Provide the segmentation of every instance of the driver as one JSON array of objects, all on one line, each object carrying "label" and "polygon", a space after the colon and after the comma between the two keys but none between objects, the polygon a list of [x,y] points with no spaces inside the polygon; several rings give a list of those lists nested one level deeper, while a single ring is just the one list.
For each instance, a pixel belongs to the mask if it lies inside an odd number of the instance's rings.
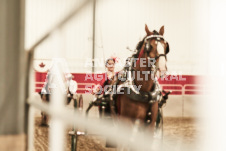
[{"label": "driver", "polygon": [[104,87],[107,85],[111,85],[113,80],[114,80],[114,78],[117,73],[116,74],[114,70],[115,68],[115,60],[117,59],[113,58],[108,58],[110,59],[107,59],[105,63],[105,68],[106,66],[107,72],[105,74],[105,78],[103,78],[100,82],[100,84],[96,85],[94,89],[93,90],[92,94],[104,94],[105,96]]},{"label": "driver", "polygon": [[[106,66],[107,72],[105,74],[106,78],[103,78],[99,85],[96,86],[93,90],[92,94],[104,94],[102,95],[106,96],[104,91],[104,87],[107,85],[112,85],[112,83],[116,74],[114,70],[115,70],[115,66],[116,58],[110,57],[112,58],[108,58],[105,63],[105,68]],[[109,102],[106,106],[105,111],[106,113],[110,113],[110,106]],[[102,115],[101,112],[102,114],[102,109],[100,106],[99,109],[100,116]],[[106,91],[109,89],[105,90]]]}]

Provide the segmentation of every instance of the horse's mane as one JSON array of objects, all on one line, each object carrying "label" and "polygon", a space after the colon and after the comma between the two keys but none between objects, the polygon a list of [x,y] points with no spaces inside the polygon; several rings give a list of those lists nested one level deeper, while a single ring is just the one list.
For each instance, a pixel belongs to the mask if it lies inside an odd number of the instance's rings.
[{"label": "horse's mane", "polygon": [[141,48],[143,44],[146,37],[146,36],[140,41],[139,41],[136,47],[136,50],[140,51]]},{"label": "horse's mane", "polygon": [[137,58],[138,58],[138,56],[141,50],[143,44],[146,37],[146,35],[141,41],[140,40],[136,46],[137,53],[135,55],[134,53],[132,57]]}]

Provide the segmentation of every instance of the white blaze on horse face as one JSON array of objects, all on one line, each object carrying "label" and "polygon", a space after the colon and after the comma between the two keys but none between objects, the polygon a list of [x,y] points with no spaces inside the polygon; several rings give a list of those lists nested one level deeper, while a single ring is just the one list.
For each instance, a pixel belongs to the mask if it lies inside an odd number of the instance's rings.
[{"label": "white blaze on horse face", "polygon": [[[158,67],[160,71],[166,71],[166,60],[164,56],[160,56],[159,59],[158,63]],[[159,56],[161,54],[165,54],[164,50],[164,46],[159,42],[157,44],[157,49]]]}]

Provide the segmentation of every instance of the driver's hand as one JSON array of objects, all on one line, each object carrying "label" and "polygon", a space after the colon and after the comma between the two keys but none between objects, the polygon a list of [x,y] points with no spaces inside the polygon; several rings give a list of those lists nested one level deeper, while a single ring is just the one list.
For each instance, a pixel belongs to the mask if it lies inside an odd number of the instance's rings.
[{"label": "driver's hand", "polygon": [[92,93],[93,95],[98,94],[100,93],[101,87],[100,85],[95,85],[92,91]]}]

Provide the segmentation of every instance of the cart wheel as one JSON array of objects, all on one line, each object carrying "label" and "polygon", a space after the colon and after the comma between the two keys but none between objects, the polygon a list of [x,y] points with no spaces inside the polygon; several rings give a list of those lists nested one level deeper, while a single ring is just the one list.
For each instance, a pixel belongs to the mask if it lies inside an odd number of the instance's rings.
[{"label": "cart wheel", "polygon": [[156,122],[156,126],[155,130],[154,137],[159,139],[163,139],[163,113],[162,108],[159,108],[158,113],[157,119]]}]

